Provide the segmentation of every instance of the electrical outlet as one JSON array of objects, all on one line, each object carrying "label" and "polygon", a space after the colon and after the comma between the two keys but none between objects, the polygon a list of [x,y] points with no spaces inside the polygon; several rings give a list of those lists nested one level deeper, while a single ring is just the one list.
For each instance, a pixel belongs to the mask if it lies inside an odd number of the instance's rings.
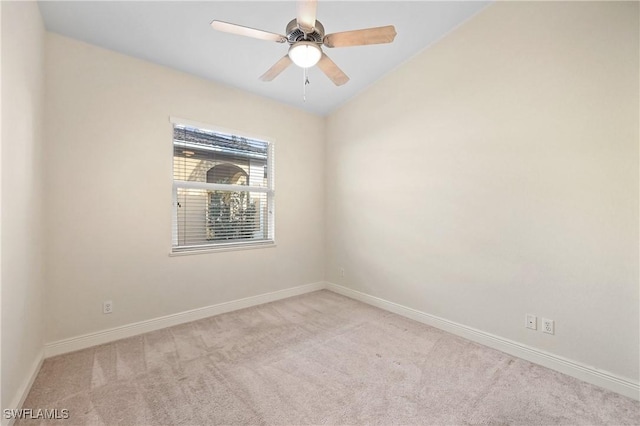
[{"label": "electrical outlet", "polygon": [[537,330],[537,318],[535,315],[527,314],[526,315],[526,322],[525,324],[526,328],[532,329],[533,330]]},{"label": "electrical outlet", "polygon": [[343,278],[345,277],[345,272],[344,268],[340,268],[340,277]]},{"label": "electrical outlet", "polygon": [[544,333],[553,334],[554,334],[554,320],[543,318],[542,321],[543,329],[542,329]]},{"label": "electrical outlet", "polygon": [[108,314],[112,313],[113,309],[113,302],[109,300],[110,301],[104,301],[103,304],[103,314]]}]

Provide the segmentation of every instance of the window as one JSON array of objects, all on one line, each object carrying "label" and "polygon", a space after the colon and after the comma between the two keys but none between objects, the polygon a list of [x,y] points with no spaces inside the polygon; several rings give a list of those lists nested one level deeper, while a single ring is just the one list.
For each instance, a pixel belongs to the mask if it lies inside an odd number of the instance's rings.
[{"label": "window", "polygon": [[274,239],[273,213],[274,201],[272,161],[272,144],[266,141],[202,128],[198,125],[190,125],[173,121],[173,225],[172,252],[178,252],[273,243]]}]

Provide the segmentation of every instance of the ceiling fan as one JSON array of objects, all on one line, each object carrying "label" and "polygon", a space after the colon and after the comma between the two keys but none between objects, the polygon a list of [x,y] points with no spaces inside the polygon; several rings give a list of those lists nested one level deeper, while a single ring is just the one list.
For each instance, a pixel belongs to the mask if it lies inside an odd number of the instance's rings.
[{"label": "ceiling fan", "polygon": [[297,13],[296,18],[290,21],[286,27],[286,35],[278,34],[226,22],[215,20],[210,23],[215,30],[281,43],[287,42],[290,46],[287,54],[278,61],[259,78],[263,81],[271,81],[293,63],[305,69],[316,65],[335,85],[339,86],[348,82],[349,78],[322,50],[322,45],[329,48],[388,43],[392,42],[397,34],[393,25],[355,30],[324,35],[325,31],[321,22],[316,20],[317,0],[298,0],[297,5]]}]

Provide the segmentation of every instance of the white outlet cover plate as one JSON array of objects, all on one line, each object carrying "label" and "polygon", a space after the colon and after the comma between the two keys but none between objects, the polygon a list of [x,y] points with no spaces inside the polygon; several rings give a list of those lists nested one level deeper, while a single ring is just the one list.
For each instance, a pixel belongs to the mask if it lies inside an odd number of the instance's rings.
[{"label": "white outlet cover plate", "polygon": [[555,327],[554,320],[547,319],[543,318],[542,321],[542,332],[550,334],[554,334],[555,330]]}]

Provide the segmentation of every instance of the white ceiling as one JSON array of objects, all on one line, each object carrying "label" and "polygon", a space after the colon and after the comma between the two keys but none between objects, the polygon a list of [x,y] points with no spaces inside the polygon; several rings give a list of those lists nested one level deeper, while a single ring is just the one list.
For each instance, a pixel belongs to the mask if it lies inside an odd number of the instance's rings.
[{"label": "white ceiling", "polygon": [[317,17],[328,33],[393,24],[398,34],[393,44],[328,49],[323,49],[351,79],[347,84],[336,88],[317,68],[310,69],[306,103],[302,101],[303,80],[302,69],[292,65],[271,83],[262,82],[257,78],[286,53],[288,45],[218,32],[210,28],[210,22],[215,19],[283,34],[287,23],[295,17],[296,2],[248,1],[168,2],[164,1],[40,1],[39,5],[46,27],[50,31],[268,97],[314,113],[326,114],[423,49],[436,41],[486,6],[488,1],[435,2],[430,1],[325,1],[319,0]]}]

